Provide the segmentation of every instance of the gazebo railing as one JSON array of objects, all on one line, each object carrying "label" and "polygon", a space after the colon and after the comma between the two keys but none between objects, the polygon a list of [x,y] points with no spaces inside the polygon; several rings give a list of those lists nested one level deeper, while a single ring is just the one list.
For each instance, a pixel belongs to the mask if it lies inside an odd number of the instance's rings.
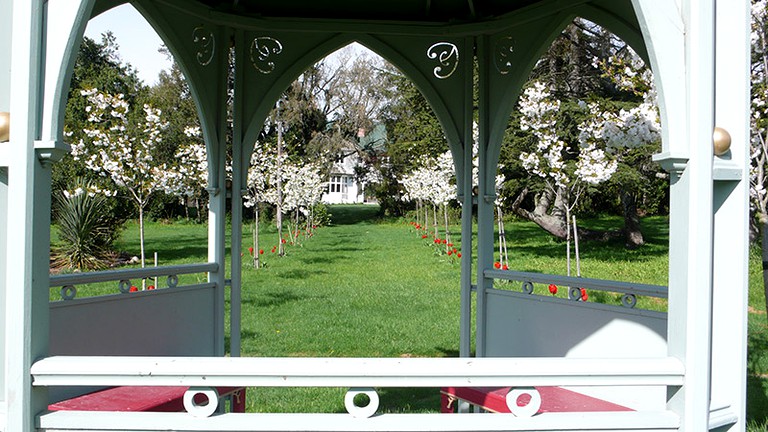
[{"label": "gazebo railing", "polygon": [[[57,356],[39,360],[32,366],[33,386],[63,386],[115,385],[191,386],[185,398],[186,413],[131,413],[62,411],[42,414],[38,417],[38,427],[43,430],[129,430],[289,431],[354,431],[361,430],[423,431],[432,430],[461,431],[502,430],[676,430],[679,426],[679,416],[669,411],[655,411],[584,413],[546,413],[525,417],[512,414],[481,415],[469,414],[376,414],[378,403],[377,387],[506,386],[529,389],[533,386],[622,386],[682,386],[684,379],[683,363],[674,358],[630,359],[501,358],[228,358],[148,357],[85,357]],[[215,396],[213,386],[278,387],[350,387],[344,399],[348,413],[336,414],[297,413],[289,414],[214,414]],[[361,393],[368,395],[371,402],[361,408],[354,403],[355,396]],[[213,403],[196,406],[194,395],[204,393]]]},{"label": "gazebo railing", "polygon": [[108,282],[117,282],[115,293],[129,293],[134,281],[150,278],[165,278],[165,287],[172,288],[179,286],[179,276],[186,275],[214,272],[218,271],[218,264],[214,263],[183,264],[181,265],[113,270],[53,275],[50,276],[50,288],[60,287],[61,300],[70,300],[76,298],[78,291],[78,286]]},{"label": "gazebo railing", "polygon": [[667,299],[668,288],[664,286],[640,283],[636,283],[597,279],[516,271],[491,269],[484,272],[484,276],[491,279],[521,282],[520,291],[525,294],[538,295],[536,291],[536,285],[543,285],[538,291],[547,294],[549,285],[553,285],[561,289],[568,289],[568,300],[579,301],[583,295],[581,289],[621,294],[621,305],[627,308],[634,308],[637,303],[637,298],[641,296]]}]

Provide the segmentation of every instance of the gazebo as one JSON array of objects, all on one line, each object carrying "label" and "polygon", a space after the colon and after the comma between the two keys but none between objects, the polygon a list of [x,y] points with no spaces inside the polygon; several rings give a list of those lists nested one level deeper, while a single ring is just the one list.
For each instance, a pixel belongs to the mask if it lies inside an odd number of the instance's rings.
[{"label": "gazebo", "polygon": [[[4,311],[0,326],[0,431],[65,430],[409,430],[745,430],[749,145],[749,2],[717,0],[399,0],[360,2],[348,0],[137,0],[131,2],[154,27],[179,62],[195,97],[209,154],[209,261],[198,265],[49,277],[50,168],[68,149],[63,133],[64,107],[75,55],[89,18],[125,2],[121,0],[8,0],[0,4],[0,112],[10,112],[10,137],[0,136],[0,307]],[[462,269],[461,358],[419,359],[240,358],[240,253],[225,264],[227,204],[231,202],[231,250],[240,250],[243,192],[250,153],[265,117],[284,89],[313,62],[355,40],[392,62],[417,85],[437,114],[452,151],[457,177],[457,195],[466,208],[478,203],[477,255],[473,256],[471,212],[463,215]],[[652,66],[659,95],[663,133],[662,152],[654,158],[671,176],[669,288],[498,271],[493,268],[495,174],[505,124],[533,65],[553,39],[576,16],[604,26],[629,43]],[[605,398],[642,395],[633,411],[617,412],[477,415],[405,414],[375,415],[375,387],[508,386],[534,395],[533,385],[597,388]],[[347,403],[349,414],[292,414],[214,413],[194,401],[193,394],[205,393],[216,406],[215,386],[314,386],[351,387],[348,399],[365,392],[372,400],[366,409]],[[584,334],[561,333],[544,348],[534,343],[538,327],[529,320],[562,318],[563,305],[529,297],[528,287],[553,280],[564,286],[579,286],[625,293],[629,305],[636,294],[669,297],[667,314],[596,307],[569,312],[590,324]],[[182,413],[47,411],[49,403],[96,386],[191,386]],[[135,296],[112,296],[103,302],[74,300],[77,284],[110,279],[125,289],[130,278],[166,276],[169,289]],[[233,187],[225,186],[229,50],[234,55]],[[114,324],[127,314],[138,314],[150,329],[161,319],[164,328],[149,341],[126,339]],[[473,84],[478,81],[479,183],[472,194]],[[225,357],[224,298],[231,290],[231,356]],[[179,273],[207,273],[207,283],[178,288]],[[713,128],[726,130],[730,149],[713,154]],[[522,281],[522,293],[501,292],[493,286],[498,279]],[[65,302],[49,303],[49,287],[61,287]],[[476,303],[475,356],[471,358],[473,299]]]}]

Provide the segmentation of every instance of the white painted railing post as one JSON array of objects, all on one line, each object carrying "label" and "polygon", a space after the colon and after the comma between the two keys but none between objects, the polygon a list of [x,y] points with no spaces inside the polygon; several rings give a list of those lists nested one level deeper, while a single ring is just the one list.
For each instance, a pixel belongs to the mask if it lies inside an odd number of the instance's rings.
[{"label": "white painted railing post", "polygon": [[491,133],[490,78],[491,69],[490,58],[492,58],[490,42],[486,36],[479,36],[477,40],[477,57],[487,61],[480,61],[478,65],[478,127],[479,131],[478,156],[478,176],[479,180],[477,202],[478,209],[477,264],[477,281],[476,356],[481,357],[485,356],[486,300],[485,290],[492,287],[492,279],[486,278],[484,272],[492,267],[494,252],[494,224],[495,166],[489,166],[489,141]]},{"label": "white painted railing post", "polygon": [[44,58],[42,42],[44,31],[44,2],[13,1],[12,6],[13,11],[10,100],[11,124],[8,146],[8,225],[13,227],[8,233],[6,249],[0,252],[6,261],[6,269],[14,269],[4,274],[6,302],[3,313],[5,321],[5,344],[10,348],[5,354],[7,418],[6,431],[32,432],[35,427],[35,415],[47,406],[47,393],[45,389],[32,387],[30,369],[33,361],[47,354],[48,336],[48,246],[50,207],[50,167],[43,167],[35,150],[35,144],[39,139],[41,81],[45,78],[41,74]]},{"label": "white painted railing post", "polygon": [[749,128],[750,98],[750,1],[717,0],[715,50],[716,54],[715,125],[728,131],[732,142],[729,152],[715,158],[715,169],[722,167],[740,174],[729,178],[715,179],[714,190],[713,315],[711,424],[736,421],[725,430],[742,432],[745,428],[746,404],[746,383],[748,259],[750,141]]},{"label": "white painted railing post", "polygon": [[[473,141],[473,106],[472,102],[474,86],[472,62],[464,62],[465,72],[464,76],[465,82],[464,104],[465,112],[463,127],[463,169],[462,184],[457,185],[459,189],[458,194],[462,204],[461,225],[462,238],[461,247],[462,257],[460,261],[461,265],[460,322],[460,337],[459,356],[464,357],[469,357],[471,353],[471,313],[472,285],[473,247],[472,236],[465,233],[472,233],[473,215],[472,175],[473,165],[472,161]],[[464,52],[470,52],[474,47],[474,38],[466,38]]]},{"label": "white painted railing post", "polygon": [[[214,307],[216,317],[215,321],[216,355],[224,355],[224,329],[226,269],[226,205],[227,195],[226,160],[228,119],[227,121],[228,49],[220,49],[215,53],[216,61],[211,65],[217,67],[217,81],[211,84],[218,87],[215,120],[212,124],[216,126],[214,132],[205,135],[207,143],[209,174],[208,262],[218,263],[218,270],[209,274],[209,281],[217,284],[217,290]],[[220,29],[216,39],[225,40],[224,30]]]},{"label": "white painted railing post", "polygon": [[[239,30],[235,34],[235,57],[233,114],[232,171],[231,212],[232,218],[231,239],[230,334],[230,355],[239,357],[241,341],[240,335],[241,327],[241,301],[242,259],[240,254],[242,249],[242,235],[243,207],[242,196],[247,187],[247,175],[250,162],[250,153],[246,150],[253,149],[252,145],[243,142],[243,137],[247,125],[244,124],[244,72],[242,68],[246,67],[246,46],[244,32]],[[258,245],[254,245],[253,254],[259,254]]]},{"label": "white painted railing post", "polygon": [[670,227],[669,321],[668,328],[669,354],[683,361],[686,373],[685,385],[669,398],[669,407],[681,416],[681,431],[707,431],[711,390],[712,269],[713,223],[713,155],[712,137],[714,121],[714,0],[684,0],[682,6],[682,15],[685,28],[685,119],[685,140],[683,144],[688,154],[689,161],[674,168],[679,171],[672,173],[670,197],[671,206]]}]

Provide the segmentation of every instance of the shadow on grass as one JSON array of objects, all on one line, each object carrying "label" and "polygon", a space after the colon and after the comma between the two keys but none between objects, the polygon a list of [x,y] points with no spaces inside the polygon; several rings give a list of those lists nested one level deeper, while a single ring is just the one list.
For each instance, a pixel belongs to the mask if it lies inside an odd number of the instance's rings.
[{"label": "shadow on grass", "polygon": [[768,422],[768,327],[762,323],[751,323],[748,333],[747,374],[747,419],[761,424]]},{"label": "shadow on grass", "polygon": [[242,303],[252,305],[258,307],[278,307],[286,304],[303,300],[308,298],[308,296],[296,294],[294,291],[282,291],[280,292],[269,292],[255,299],[244,299]]},{"label": "shadow on grass", "polygon": [[323,265],[328,265],[333,264],[343,259],[349,259],[349,256],[335,254],[330,256],[320,256],[304,258],[299,259],[303,264],[312,265],[320,264]]},{"label": "shadow on grass", "polygon": [[[618,258],[636,261],[641,261],[667,255],[668,251],[668,227],[664,218],[655,218],[643,221],[643,229],[645,245],[633,250],[626,249],[624,237],[619,237],[606,240],[580,240],[581,258],[605,261],[614,261]],[[564,256],[566,247],[565,243],[552,237],[535,224],[524,224],[508,228],[506,233],[510,253],[541,257],[559,258]],[[594,225],[589,228],[610,230],[617,227],[610,225],[611,221],[602,222],[593,220]]]},{"label": "shadow on grass", "polygon": [[[250,330],[245,330],[241,329],[241,341],[250,339],[254,339],[258,336],[256,333]],[[231,353],[231,335],[225,334],[224,342],[225,348],[225,353]]]},{"label": "shadow on grass", "polygon": [[371,222],[375,220],[379,212],[379,205],[333,205],[328,207],[332,225],[350,225],[365,222]]},{"label": "shadow on grass", "polygon": [[440,405],[440,394],[438,388],[380,388],[378,391],[380,402],[378,413],[408,413],[435,412],[439,411]]},{"label": "shadow on grass", "polygon": [[[164,242],[157,242],[147,246],[145,251],[148,262],[154,252],[158,252],[158,257],[161,263],[166,262],[188,260],[192,257],[199,257],[198,261],[206,261],[208,250],[205,238],[182,238]],[[139,245],[130,244],[120,244],[119,247],[129,254],[139,256],[140,252]]]},{"label": "shadow on grass", "polygon": [[320,270],[294,269],[293,270],[283,271],[276,274],[276,277],[280,278],[289,279],[306,279],[312,276],[322,274],[327,274],[328,272]]}]

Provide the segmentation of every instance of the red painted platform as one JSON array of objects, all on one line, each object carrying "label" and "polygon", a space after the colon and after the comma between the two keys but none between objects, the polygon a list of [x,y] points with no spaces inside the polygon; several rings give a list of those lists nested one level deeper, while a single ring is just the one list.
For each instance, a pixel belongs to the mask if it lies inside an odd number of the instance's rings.
[{"label": "red painted platform", "polygon": [[[538,413],[567,412],[594,412],[617,411],[632,411],[632,409],[616,404],[559,387],[534,387],[538,390],[542,401]],[[506,403],[506,395],[510,392],[510,387],[449,387],[441,389],[441,412],[448,413],[454,412],[457,398],[481,407],[487,411],[501,413],[511,413]],[[525,406],[529,402],[530,397],[519,397],[518,406]]]},{"label": "red painted platform", "polygon": [[[48,409],[52,411],[133,411],[176,412],[185,411],[183,404],[183,396],[190,387],[125,386],[98,391],[49,405]],[[220,397],[232,396],[232,412],[245,412],[245,389],[241,387],[216,387]],[[199,403],[203,402],[204,396],[202,400],[195,400]]]}]

